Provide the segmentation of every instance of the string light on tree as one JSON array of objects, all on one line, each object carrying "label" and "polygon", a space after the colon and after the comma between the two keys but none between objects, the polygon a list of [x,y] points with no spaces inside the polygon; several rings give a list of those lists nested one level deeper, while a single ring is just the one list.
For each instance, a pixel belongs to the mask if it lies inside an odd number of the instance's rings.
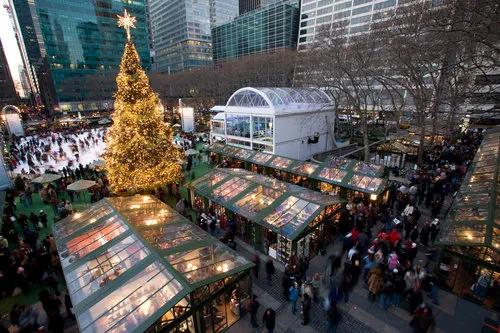
[{"label": "string light on tree", "polygon": [[127,32],[128,41],[126,44],[117,80],[118,90],[115,95],[115,111],[113,117],[114,122],[107,135],[107,150],[104,155],[108,177],[111,187],[115,191],[124,191],[139,192],[159,187],[176,181],[181,173],[182,154],[172,143],[173,139],[172,130],[163,120],[163,114],[159,97],[150,87],[148,78],[141,66],[139,57],[134,45],[130,39],[130,28],[134,26],[135,18],[130,16],[126,11],[123,17],[119,16],[119,26],[124,28]]}]

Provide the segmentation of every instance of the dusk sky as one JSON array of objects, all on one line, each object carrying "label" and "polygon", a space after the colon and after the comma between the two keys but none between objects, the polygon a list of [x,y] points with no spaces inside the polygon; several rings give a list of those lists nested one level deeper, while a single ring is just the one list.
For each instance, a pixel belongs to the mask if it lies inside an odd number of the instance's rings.
[{"label": "dusk sky", "polygon": [[8,14],[6,9],[2,6],[0,9],[0,36],[11,70],[11,74],[14,80],[19,80],[18,65],[22,64],[21,58],[11,22]]}]

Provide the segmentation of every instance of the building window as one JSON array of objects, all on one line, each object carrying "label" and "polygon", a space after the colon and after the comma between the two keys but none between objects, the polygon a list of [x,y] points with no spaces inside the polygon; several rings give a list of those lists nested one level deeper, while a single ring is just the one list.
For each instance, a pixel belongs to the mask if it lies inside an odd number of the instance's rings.
[{"label": "building window", "polygon": [[250,138],[250,116],[242,115],[226,114],[226,127],[228,135]]},{"label": "building window", "polygon": [[264,141],[268,142],[272,144],[273,140],[273,117],[253,117],[253,138],[260,141]]}]

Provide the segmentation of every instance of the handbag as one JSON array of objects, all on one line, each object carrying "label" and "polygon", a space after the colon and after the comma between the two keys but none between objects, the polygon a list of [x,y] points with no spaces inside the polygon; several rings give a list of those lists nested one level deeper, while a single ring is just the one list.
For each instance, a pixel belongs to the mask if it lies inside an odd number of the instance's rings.
[{"label": "handbag", "polygon": [[470,290],[473,291],[474,291],[476,287],[476,283],[475,283],[471,285]]}]

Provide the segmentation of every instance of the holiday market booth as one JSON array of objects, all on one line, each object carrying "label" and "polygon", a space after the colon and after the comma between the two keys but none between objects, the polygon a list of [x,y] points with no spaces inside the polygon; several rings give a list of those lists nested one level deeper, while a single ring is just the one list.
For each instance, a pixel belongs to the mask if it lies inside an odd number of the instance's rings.
[{"label": "holiday market booth", "polygon": [[202,212],[212,212],[221,228],[229,228],[228,221],[235,224],[233,228],[241,239],[250,244],[256,249],[284,263],[288,261],[291,251],[296,250],[299,255],[314,257],[319,251],[323,250],[333,234],[332,230],[335,217],[343,205],[344,199],[321,193],[242,169],[226,169],[222,168],[213,170],[202,177],[193,181],[187,185],[190,190],[193,207]]},{"label": "holiday market booth", "polygon": [[105,198],[84,211],[76,213],[54,225],[54,233],[65,277],[79,327],[81,332],[154,332],[158,331],[173,332],[220,332],[236,322],[245,308],[241,306],[251,295],[250,270],[254,265],[154,197],[137,195],[132,197]]},{"label": "holiday market booth", "polygon": [[456,293],[475,300],[480,300],[487,306],[500,309],[500,184],[500,131],[496,131],[487,133],[470,166],[450,211],[449,218],[445,221],[436,243],[444,248],[438,272],[444,285],[448,287]]},{"label": "holiday market booth", "polygon": [[359,197],[386,202],[388,198],[388,180],[384,178],[385,166],[366,163],[361,161],[336,157],[331,157],[321,164],[293,159],[218,143],[214,143],[207,148],[211,153],[212,164],[224,166],[242,168],[258,173],[269,175],[282,180],[323,192],[327,192],[348,200]]}]

